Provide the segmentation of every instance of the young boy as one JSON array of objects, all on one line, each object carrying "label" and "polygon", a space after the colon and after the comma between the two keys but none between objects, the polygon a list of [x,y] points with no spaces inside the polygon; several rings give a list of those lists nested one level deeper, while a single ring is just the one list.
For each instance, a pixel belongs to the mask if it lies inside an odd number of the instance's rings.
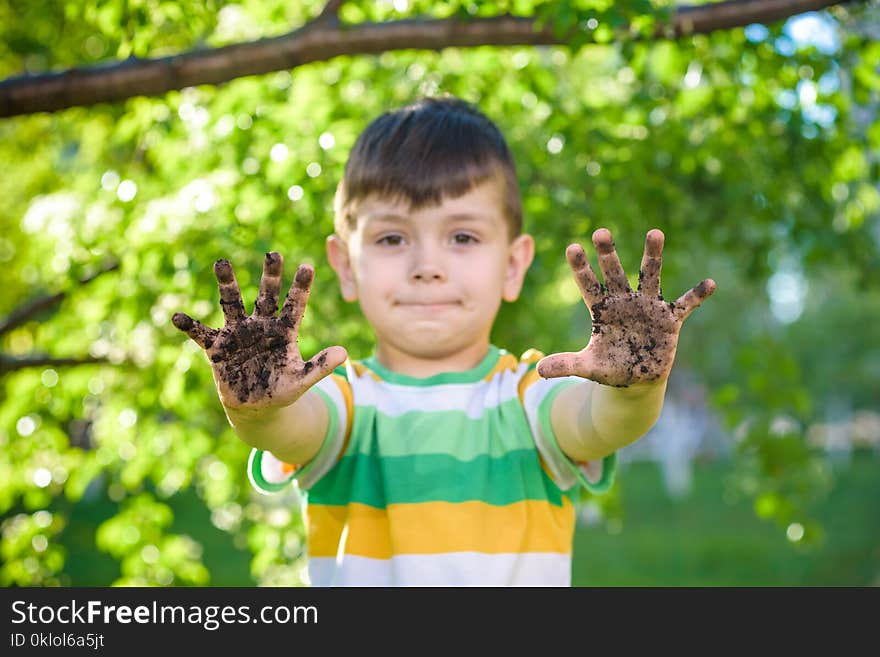
[{"label": "young boy", "polygon": [[375,334],[375,355],[353,362],[342,346],[331,346],[305,362],[296,347],[298,330],[314,275],[312,267],[301,264],[278,317],[283,261],[278,253],[267,253],[254,313],[247,317],[231,265],[224,259],[214,264],[226,323],[214,330],[179,312],[172,321],[207,351],[221,402],[237,435],[253,448],[249,476],[259,491],[278,491],[294,480],[307,495],[309,569],[312,585],[569,585],[575,515],[572,501],[579,485],[600,493],[611,485],[616,450],[643,436],[659,416],[682,322],[716,287],[709,278],[670,304],[660,294],[662,232],[648,232],[637,292],[631,290],[607,229],[592,234],[605,284],[600,284],[579,245],[571,244],[565,253],[593,319],[592,337],[583,351],[544,356],[533,350],[518,358],[490,344],[490,331],[502,300],[516,301],[535,249],[532,237],[522,232],[520,196],[512,157],[498,128],[472,105],[449,97],[423,100],[375,119],[356,142],[336,194],[335,232],[327,240],[327,253],[346,301],[357,301]]}]

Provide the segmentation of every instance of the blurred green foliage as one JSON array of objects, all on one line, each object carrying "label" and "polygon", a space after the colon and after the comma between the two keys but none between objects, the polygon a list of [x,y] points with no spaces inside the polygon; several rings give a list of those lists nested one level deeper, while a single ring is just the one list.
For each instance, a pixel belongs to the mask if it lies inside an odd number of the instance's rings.
[{"label": "blurred green foliage", "polygon": [[809,505],[810,512],[827,530],[822,542],[809,542],[793,533],[782,533],[755,516],[749,498],[733,485],[728,462],[698,462],[694,468],[694,487],[684,498],[673,498],[656,493],[663,486],[660,467],[653,463],[637,462],[626,465],[616,487],[624,510],[622,519],[607,518],[581,523],[574,538],[573,586],[727,586],[770,587],[774,586],[861,587],[880,585],[880,522],[880,480],[877,476],[877,455],[862,451],[834,467],[837,477],[827,496]]},{"label": "blurred green foliage", "polygon": [[[0,380],[0,585],[70,584],[64,541],[80,504],[110,504],[114,509],[94,535],[94,547],[120,563],[118,584],[199,585],[217,582],[200,547],[174,519],[175,499],[196,492],[216,526],[251,554],[251,577],[261,585],[302,582],[304,536],[297,494],[261,498],[250,489],[245,472],[248,448],[233,436],[214,392],[210,370],[199,349],[171,326],[170,316],[180,309],[215,327],[222,322],[211,265],[220,256],[232,260],[248,307],[255,300],[263,252],[276,249],[285,256],[287,284],[298,262],[313,262],[318,270],[299,345],[307,356],[330,344],[344,344],[356,358],[371,353],[371,336],[356,307],[341,301],[324,254],[324,240],[332,228],[332,197],[351,145],[372,117],[421,96],[449,92],[478,104],[505,131],[517,161],[527,229],[535,235],[538,251],[520,302],[504,306],[492,340],[516,353],[533,346],[548,352],[581,348],[589,337],[589,320],[562,254],[572,240],[587,244],[595,227],[611,228],[627,271],[636,272],[646,231],[655,226],[666,231],[663,288],[671,299],[709,275],[719,283],[714,297],[687,321],[675,368],[694,372],[713,390],[713,403],[737,439],[736,484],[754,500],[756,514],[785,528],[796,522],[805,528],[804,543],[823,534],[806,509],[831,486],[831,473],[804,438],[809,425],[842,409],[870,408],[880,396],[880,348],[872,337],[880,320],[878,155],[880,148],[878,45],[869,35],[879,25],[876,6],[854,5],[817,14],[837,40],[832,49],[796,42],[784,22],[666,41],[632,40],[614,29],[629,21],[645,32],[670,4],[512,1],[491,3],[345,3],[342,18],[348,21],[519,13],[579,26],[593,17],[607,35],[568,47],[455,49],[347,57],[286,71],[119,103],[0,121],[0,266],[0,317],[41,295],[65,292],[64,300],[0,337],[0,353],[17,358],[35,353],[107,359],[105,364],[17,369]],[[0,75],[136,57],[149,57],[284,33],[319,14],[323,2],[153,0],[0,2]],[[85,285],[79,282],[110,261],[120,265]]]}]

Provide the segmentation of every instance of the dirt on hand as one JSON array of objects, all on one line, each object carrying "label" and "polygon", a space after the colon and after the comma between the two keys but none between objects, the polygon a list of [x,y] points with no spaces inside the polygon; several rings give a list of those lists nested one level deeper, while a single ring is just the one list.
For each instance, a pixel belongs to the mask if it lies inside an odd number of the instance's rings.
[{"label": "dirt on hand", "polygon": [[574,243],[567,248],[566,255],[592,319],[592,332],[588,345],[581,351],[549,355],[538,363],[538,372],[542,377],[549,378],[572,375],[591,379],[605,385],[627,387],[634,384],[656,382],[667,377],[673,364],[679,333],[683,322],[715,289],[715,281],[706,279],[673,302],[666,302],[663,297],[660,282],[664,236],[660,230],[651,230],[647,235],[637,291],[631,289],[617,254],[611,233],[602,227],[594,232],[592,239],[605,283],[601,284],[592,269],[581,246]]},{"label": "dirt on hand", "polygon": [[171,322],[204,349],[211,364],[221,401],[228,408],[257,408],[288,405],[296,400],[309,388],[345,361],[347,354],[344,348],[336,346],[325,349],[305,362],[298,349],[297,336],[314,276],[314,269],[308,265],[299,266],[279,316],[277,314],[283,268],[283,258],[278,252],[269,252],[265,257],[259,292],[252,315],[246,315],[241,293],[230,262],[223,258],[214,264],[225,325],[220,329],[209,328],[184,313],[175,313]]}]

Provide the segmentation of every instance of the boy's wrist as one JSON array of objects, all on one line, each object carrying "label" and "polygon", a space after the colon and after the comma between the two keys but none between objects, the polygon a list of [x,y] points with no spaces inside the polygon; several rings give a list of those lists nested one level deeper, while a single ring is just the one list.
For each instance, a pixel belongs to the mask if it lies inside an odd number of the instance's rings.
[{"label": "boy's wrist", "polygon": [[249,425],[262,424],[274,420],[280,412],[281,407],[268,406],[260,407],[232,407],[224,405],[224,411],[230,423],[234,427],[244,425]]},{"label": "boy's wrist", "polygon": [[602,443],[613,448],[609,451],[615,451],[633,442],[645,434],[658,419],[662,409],[668,379],[665,377],[656,381],[638,384],[622,388],[611,386],[599,385],[589,405],[583,412],[589,416],[590,426],[594,426],[596,438]]},{"label": "boy's wrist", "polygon": [[326,407],[319,394],[307,390],[296,401],[286,405],[278,405],[255,407],[224,407],[227,418],[238,438],[253,448],[271,452],[279,458],[288,462],[303,462],[302,453],[307,452],[315,445],[319,446],[326,433],[327,413]]},{"label": "boy's wrist", "polygon": [[604,392],[613,394],[622,399],[638,399],[655,394],[659,391],[665,389],[668,381],[668,377],[663,377],[655,381],[647,382],[641,382],[623,387],[604,385],[606,384],[598,384]]}]

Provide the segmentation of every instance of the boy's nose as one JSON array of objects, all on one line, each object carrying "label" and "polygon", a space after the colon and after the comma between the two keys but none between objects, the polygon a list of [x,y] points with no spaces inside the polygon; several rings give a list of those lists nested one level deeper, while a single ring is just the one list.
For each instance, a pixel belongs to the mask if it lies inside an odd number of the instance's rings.
[{"label": "boy's nose", "polygon": [[442,270],[438,266],[427,263],[416,265],[412,272],[412,278],[417,281],[445,280],[445,276]]},{"label": "boy's nose", "polygon": [[416,281],[424,282],[433,281],[440,281],[446,279],[445,272],[439,259],[439,255],[434,249],[423,246],[414,250],[414,256],[411,271],[411,278]]}]

